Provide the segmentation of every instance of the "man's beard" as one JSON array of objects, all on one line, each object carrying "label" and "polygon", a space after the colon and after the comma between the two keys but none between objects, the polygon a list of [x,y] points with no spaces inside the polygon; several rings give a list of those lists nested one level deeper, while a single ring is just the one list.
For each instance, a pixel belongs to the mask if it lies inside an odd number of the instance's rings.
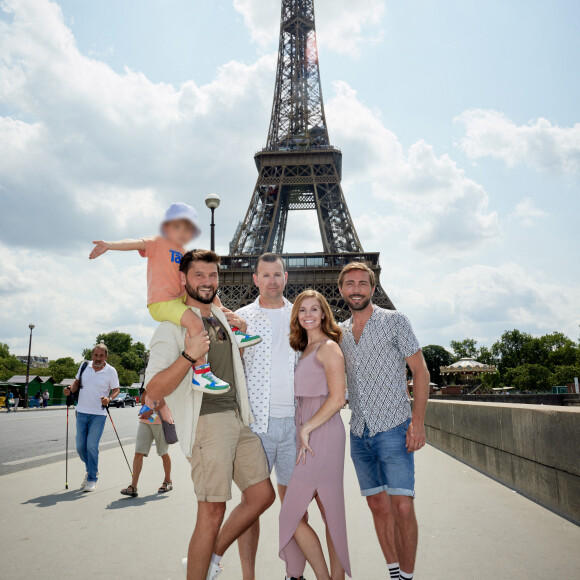
[{"label": "man's beard", "polygon": [[[351,311],[355,311],[364,310],[370,304],[372,296],[366,299],[364,299],[359,303],[354,303],[349,299],[353,297],[346,298],[348,297],[344,297],[345,301],[351,310]],[[359,296],[361,295],[356,295]]]},{"label": "man's beard", "polygon": [[217,294],[217,289],[214,290],[210,298],[206,298],[200,295],[197,290],[192,287],[186,283],[185,289],[190,298],[199,302],[203,304],[211,304]]}]

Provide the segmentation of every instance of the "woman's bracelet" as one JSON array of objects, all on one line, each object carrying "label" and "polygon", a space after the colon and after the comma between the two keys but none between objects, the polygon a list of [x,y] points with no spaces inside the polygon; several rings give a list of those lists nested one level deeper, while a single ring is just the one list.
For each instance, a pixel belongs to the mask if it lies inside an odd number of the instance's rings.
[{"label": "woman's bracelet", "polygon": [[191,357],[184,351],[182,351],[181,356],[182,356],[191,363],[194,364],[195,364],[196,360]]}]

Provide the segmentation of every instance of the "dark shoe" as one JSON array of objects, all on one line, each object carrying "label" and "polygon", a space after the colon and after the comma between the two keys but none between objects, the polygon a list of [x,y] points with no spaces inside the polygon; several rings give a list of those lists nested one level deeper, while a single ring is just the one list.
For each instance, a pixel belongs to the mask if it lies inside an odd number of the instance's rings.
[{"label": "dark shoe", "polygon": [[138,495],[137,489],[134,486],[130,485],[126,488],[122,489],[120,493],[123,495],[131,497],[137,497]]}]

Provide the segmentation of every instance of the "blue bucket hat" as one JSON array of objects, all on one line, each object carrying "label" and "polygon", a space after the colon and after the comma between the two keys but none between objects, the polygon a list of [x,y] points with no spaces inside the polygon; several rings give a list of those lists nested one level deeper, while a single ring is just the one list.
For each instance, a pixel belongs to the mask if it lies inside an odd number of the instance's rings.
[{"label": "blue bucket hat", "polygon": [[161,227],[168,222],[178,220],[185,220],[192,224],[196,231],[193,237],[197,237],[201,233],[201,229],[199,225],[198,215],[196,211],[193,207],[182,202],[175,202],[167,210],[163,221]]}]

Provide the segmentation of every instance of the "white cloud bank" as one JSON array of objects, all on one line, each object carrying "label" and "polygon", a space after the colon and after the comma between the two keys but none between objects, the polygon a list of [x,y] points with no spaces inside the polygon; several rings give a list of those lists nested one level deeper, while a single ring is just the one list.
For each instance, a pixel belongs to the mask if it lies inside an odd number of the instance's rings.
[{"label": "white cloud bank", "polygon": [[429,252],[447,251],[452,252],[464,252],[499,236],[499,218],[497,212],[489,209],[489,197],[485,189],[467,176],[447,154],[437,156],[432,146],[421,139],[405,151],[396,135],[385,126],[380,116],[362,103],[353,89],[343,82],[335,82],[335,95],[327,105],[327,117],[332,133],[332,141],[349,150],[351,157],[349,163],[349,178],[354,182],[347,185],[350,190],[367,189],[375,198],[393,203],[400,221],[406,226],[408,237],[413,247]]},{"label": "white cloud bank", "polygon": [[561,127],[554,125],[546,119],[540,118],[525,125],[518,126],[503,114],[493,110],[473,109],[462,113],[455,120],[465,126],[465,134],[460,143],[461,148],[471,160],[489,156],[495,159],[504,161],[507,166],[511,167],[522,164],[535,169],[568,174],[580,172],[580,122],[572,127]]},{"label": "white cloud bank", "polygon": [[[364,45],[378,42],[383,37],[382,22],[385,12],[385,0],[317,0],[315,7],[317,23],[317,36],[321,46],[345,55],[358,56]],[[233,0],[234,8],[241,14],[254,42],[264,48],[277,41],[279,34],[280,11],[281,5],[280,1],[248,0]]]},{"label": "white cloud bank", "polygon": [[454,273],[428,279],[419,277],[417,286],[421,291],[394,288],[393,297],[398,307],[409,314],[413,319],[423,321],[423,333],[435,339],[439,338],[439,343],[447,347],[450,337],[459,338],[470,337],[475,338],[488,345],[499,338],[499,333],[512,328],[531,329],[537,333],[569,330],[571,337],[574,330],[573,313],[577,312],[577,306],[580,302],[580,288],[552,282],[541,272],[530,273],[516,263],[507,262],[496,266],[475,265],[463,268]]},{"label": "white cloud bank", "polygon": [[[264,56],[248,66],[234,61],[219,68],[213,81],[200,87],[190,80],[178,87],[149,81],[144,74],[127,69],[120,75],[105,64],[81,54],[57,4],[44,0],[6,0],[0,5],[10,18],[0,22],[0,101],[15,114],[0,118],[0,194],[2,198],[0,240],[29,247],[57,247],[96,237],[110,238],[143,235],[155,230],[165,206],[179,198],[199,206],[208,191],[236,191],[240,176],[253,171],[251,159],[241,158],[239,151],[253,151],[265,138],[274,64],[273,56]],[[233,220],[238,208],[221,207],[222,219]]]},{"label": "white cloud bank", "polygon": [[[111,254],[91,264],[87,259],[91,239],[145,235],[154,232],[165,205],[176,199],[192,200],[197,206],[210,190],[222,193],[217,249],[224,250],[237,221],[244,216],[256,175],[251,156],[266,136],[275,60],[270,54],[249,65],[232,62],[220,68],[212,82],[199,87],[193,80],[178,86],[152,83],[144,74],[126,69],[121,75],[103,63],[80,52],[57,4],[46,0],[4,0],[0,5],[9,17],[0,23],[0,100],[11,114],[0,118],[0,282],[2,338],[18,350],[25,348],[27,323],[35,322],[35,352],[51,356],[78,355],[100,331],[117,329],[129,332],[147,343],[153,327],[145,307],[145,269],[138,257]],[[386,248],[385,234],[395,231],[398,246],[408,242],[418,253],[447,255],[458,249],[466,253],[501,236],[500,221],[485,189],[468,177],[449,155],[438,155],[430,144],[420,140],[406,150],[377,113],[363,104],[349,85],[338,81],[326,105],[332,141],[347,151],[345,191],[367,250]],[[528,321],[535,328],[566,328],[564,311],[579,297],[571,289],[537,281],[508,264],[494,269],[478,265],[450,275],[430,270],[412,283],[415,290],[393,288],[397,305],[410,311],[423,327],[444,329],[463,323],[480,329],[494,315],[497,328]],[[343,19],[351,16],[366,36],[371,16],[355,20],[364,3],[340,1]],[[313,235],[314,221],[305,221],[294,235],[289,231],[290,241]],[[361,14],[380,14],[384,3],[368,0],[372,11]],[[521,207],[519,217],[542,218],[529,207]],[[532,315],[545,301],[550,307],[536,320]],[[320,1],[320,10],[330,10],[331,0]],[[361,47],[354,34],[354,47]]]},{"label": "white cloud bank", "polygon": [[536,206],[531,198],[525,198],[517,204],[514,211],[511,215],[511,217],[517,220],[525,227],[531,227],[535,225],[537,221],[548,217],[549,213],[542,210]]}]

